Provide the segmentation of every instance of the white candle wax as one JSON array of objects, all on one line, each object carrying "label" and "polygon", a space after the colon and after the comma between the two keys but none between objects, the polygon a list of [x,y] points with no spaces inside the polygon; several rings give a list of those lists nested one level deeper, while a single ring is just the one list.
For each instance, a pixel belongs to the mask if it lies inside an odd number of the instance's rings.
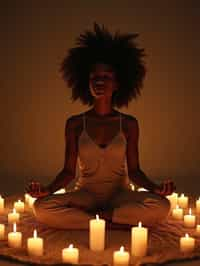
[{"label": "white candle wax", "polygon": [[196,213],[199,214],[200,214],[200,196],[198,200],[196,200]]},{"label": "white candle wax", "polygon": [[99,217],[100,216],[96,215],[96,219],[93,219],[89,221],[89,231],[90,229],[89,236],[89,241],[90,249],[94,251],[100,251],[104,250],[105,246],[105,220],[103,219],[99,219]]},{"label": "white candle wax", "polygon": [[192,215],[192,212],[190,207],[189,212],[189,214],[185,215],[184,216],[184,226],[187,227],[195,227],[196,219],[195,215]]},{"label": "white candle wax", "polygon": [[183,209],[179,208],[178,204],[175,209],[172,210],[172,217],[177,220],[182,220],[183,218]]},{"label": "white candle wax", "polygon": [[5,236],[5,225],[4,224],[0,224],[0,240],[4,240]]},{"label": "white candle wax", "polygon": [[113,254],[113,266],[128,266],[129,264],[130,257],[129,252],[125,251],[124,252],[124,247],[122,246],[119,251],[115,251]]},{"label": "white candle wax", "polygon": [[70,244],[68,248],[64,248],[62,251],[62,261],[66,263],[77,264],[78,264],[79,260],[79,252],[78,248],[74,248],[72,244]]},{"label": "white candle wax", "polygon": [[148,229],[144,227],[142,227],[142,223],[140,221],[138,224],[138,227],[132,227],[131,232],[131,254],[136,257],[140,257],[145,256],[147,251],[148,233]]},{"label": "white candle wax", "polygon": [[24,202],[23,202],[20,200],[18,200],[18,201],[14,203],[14,208],[15,208],[17,212],[24,212]]},{"label": "white candle wax", "polygon": [[197,225],[196,227],[196,231],[199,236],[200,236],[200,225]]},{"label": "white candle wax", "polygon": [[9,247],[17,248],[21,247],[22,243],[22,234],[21,232],[17,232],[16,229],[16,223],[14,223],[13,226],[13,232],[8,233],[8,243]]},{"label": "white candle wax", "polygon": [[165,197],[170,201],[171,210],[175,208],[176,208],[177,203],[178,195],[177,193],[173,193],[170,195]]},{"label": "white candle wax", "polygon": [[37,237],[37,232],[35,228],[33,235],[33,237],[32,238],[28,238],[27,241],[27,247],[29,256],[42,256],[43,254],[43,239],[39,237]]},{"label": "white candle wax", "polygon": [[181,252],[189,252],[193,251],[195,244],[195,239],[191,237],[190,238],[188,234],[185,234],[185,237],[181,237],[180,240],[180,248]]},{"label": "white candle wax", "polygon": [[0,196],[0,213],[4,213],[4,198],[2,198],[1,194]]},{"label": "white candle wax", "polygon": [[184,209],[188,207],[188,197],[183,194],[182,193],[180,197],[178,197],[178,203],[179,207]]},{"label": "white candle wax", "polygon": [[8,223],[10,224],[14,223],[18,223],[19,222],[20,214],[16,212],[15,208],[14,207],[13,212],[9,213],[8,214]]}]

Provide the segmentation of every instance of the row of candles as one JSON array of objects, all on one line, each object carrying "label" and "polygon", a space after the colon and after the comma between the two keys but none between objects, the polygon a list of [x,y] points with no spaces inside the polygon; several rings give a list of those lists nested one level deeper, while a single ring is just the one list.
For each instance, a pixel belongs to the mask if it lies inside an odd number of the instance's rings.
[{"label": "row of candles", "polygon": [[[106,222],[104,219],[100,219],[98,215],[96,215],[96,219],[91,219],[89,222],[89,246],[92,251],[101,251],[105,249],[105,228]],[[140,221],[138,225],[131,228],[131,255],[134,257],[142,257],[146,255],[148,243],[148,228],[142,226]],[[14,203],[14,208],[12,213],[8,213],[8,223],[13,223],[13,232],[8,233],[8,245],[11,247],[21,247],[22,241],[22,233],[16,231],[16,223],[19,223],[20,212],[24,212],[25,208],[23,201],[19,200]],[[188,198],[182,194],[179,198],[177,193],[174,193],[167,197],[170,201],[172,213],[172,218],[180,220],[183,216],[181,213],[188,207]],[[27,239],[27,244],[28,254],[31,256],[43,256],[43,239],[37,236],[36,228],[33,233],[33,237]],[[72,244],[62,250],[62,261],[65,262],[77,264],[79,260],[79,248],[74,248]],[[124,266],[129,265],[130,256],[129,252],[125,250],[122,245],[119,250],[113,252],[113,265],[117,266],[123,264]],[[180,238],[180,250],[183,252],[189,252],[193,250],[195,245],[195,239],[187,234],[185,236]],[[189,214],[184,216],[184,224],[187,227],[194,227],[196,223],[195,215],[191,215],[191,208]],[[35,198],[33,198],[29,195],[25,193],[25,201],[29,207],[32,207]],[[0,238],[1,240],[5,238],[5,225],[0,224]],[[4,214],[4,200],[0,195],[0,212]],[[196,212],[200,214],[200,198],[196,202]],[[196,230],[197,234],[200,235],[200,225],[197,225]],[[65,193],[61,190],[56,193]],[[143,189],[139,190],[143,192]]]}]

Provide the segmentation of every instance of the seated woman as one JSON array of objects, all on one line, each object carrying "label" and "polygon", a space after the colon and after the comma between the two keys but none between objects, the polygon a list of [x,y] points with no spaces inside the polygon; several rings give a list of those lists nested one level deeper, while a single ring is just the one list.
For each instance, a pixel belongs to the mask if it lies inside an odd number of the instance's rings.
[{"label": "seated woman", "polygon": [[[49,185],[44,186],[37,182],[33,182],[28,185],[27,192],[38,199],[34,202],[33,210],[37,220],[52,227],[68,229],[87,229],[89,225],[89,220],[97,214],[111,222],[116,224],[136,225],[140,221],[146,226],[153,226],[167,217],[170,209],[170,203],[165,196],[171,194],[175,190],[174,182],[167,180],[158,185],[151,181],[140,168],[138,150],[139,127],[137,119],[130,115],[119,112],[114,107],[128,106],[129,102],[140,94],[146,72],[143,60],[144,50],[138,48],[133,39],[137,37],[137,34],[112,34],[104,28],[94,24],[94,31],[87,31],[80,35],[76,47],[69,50],[69,54],[64,58],[61,68],[64,79],[72,90],[72,97],[74,101],[78,99],[91,108],[85,112],[69,117],[66,122],[65,135],[66,141],[65,160],[63,169]],[[80,175],[72,191],[68,191],[64,194],[52,194],[57,190],[67,186],[75,176],[77,162],[78,162]],[[130,190],[130,182],[149,190],[140,192]]]}]

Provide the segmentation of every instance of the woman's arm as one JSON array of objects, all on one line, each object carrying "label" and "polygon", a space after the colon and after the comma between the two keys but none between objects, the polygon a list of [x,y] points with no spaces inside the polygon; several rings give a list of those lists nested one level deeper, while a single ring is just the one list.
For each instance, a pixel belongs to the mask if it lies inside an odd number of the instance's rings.
[{"label": "woman's arm", "polygon": [[28,185],[26,189],[26,192],[30,194],[32,196],[37,198],[46,196],[53,193],[61,188],[65,187],[75,176],[76,168],[76,163],[77,159],[78,149],[77,141],[75,131],[76,130],[75,121],[74,117],[70,117],[66,122],[65,131],[65,153],[64,166],[62,170],[60,172],[50,184],[46,186],[41,185],[40,182],[32,180]]},{"label": "woman's arm", "polygon": [[171,180],[165,181],[164,182],[164,183],[160,185],[156,184],[150,180],[140,168],[139,161],[138,148],[139,132],[139,128],[137,120],[133,117],[129,115],[127,122],[127,129],[128,133],[127,144],[127,152],[126,150],[127,161],[128,173],[130,180],[132,180],[135,184],[148,190],[159,194],[166,195],[171,194],[175,188],[174,184]]},{"label": "woman's arm", "polygon": [[75,178],[78,149],[77,141],[75,132],[76,128],[75,124],[76,125],[74,117],[70,117],[66,122],[65,131],[65,153],[64,166],[62,170],[58,174],[55,178],[47,187],[48,191],[51,193],[53,193],[61,188],[66,187],[66,186],[71,180]]}]

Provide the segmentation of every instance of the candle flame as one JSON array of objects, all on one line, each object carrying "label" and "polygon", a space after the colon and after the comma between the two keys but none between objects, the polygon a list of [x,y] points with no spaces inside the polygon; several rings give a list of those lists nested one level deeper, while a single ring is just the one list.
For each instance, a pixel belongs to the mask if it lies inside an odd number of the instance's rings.
[{"label": "candle flame", "polygon": [[189,213],[191,216],[192,212],[191,207],[189,210]]},{"label": "candle flame", "polygon": [[120,252],[124,252],[124,247],[122,245],[120,248]]},{"label": "candle flame", "polygon": [[14,223],[13,226],[13,232],[16,232],[16,223]]},{"label": "candle flame", "polygon": [[142,227],[142,223],[141,220],[138,224],[138,227],[141,228]]},{"label": "candle flame", "polygon": [[2,198],[1,194],[0,197],[1,198]]},{"label": "candle flame", "polygon": [[14,207],[13,209],[13,213],[16,213],[16,209]]},{"label": "candle flame", "polygon": [[177,209],[179,209],[179,205],[177,203],[176,208]]},{"label": "candle flame", "polygon": [[199,199],[197,200],[200,200],[200,196]]},{"label": "candle flame", "polygon": [[187,232],[185,235],[186,238],[189,238],[189,234]]},{"label": "candle flame", "polygon": [[184,193],[183,194],[182,192],[181,197],[184,197]]},{"label": "candle flame", "polygon": [[73,248],[73,244],[70,244],[69,247],[71,250]]},{"label": "candle flame", "polygon": [[99,220],[99,215],[96,215],[96,220]]},{"label": "candle flame", "polygon": [[33,234],[34,238],[37,238],[37,230],[35,228]]},{"label": "candle flame", "polygon": [[21,199],[19,199],[18,201],[20,204],[21,200]]}]

